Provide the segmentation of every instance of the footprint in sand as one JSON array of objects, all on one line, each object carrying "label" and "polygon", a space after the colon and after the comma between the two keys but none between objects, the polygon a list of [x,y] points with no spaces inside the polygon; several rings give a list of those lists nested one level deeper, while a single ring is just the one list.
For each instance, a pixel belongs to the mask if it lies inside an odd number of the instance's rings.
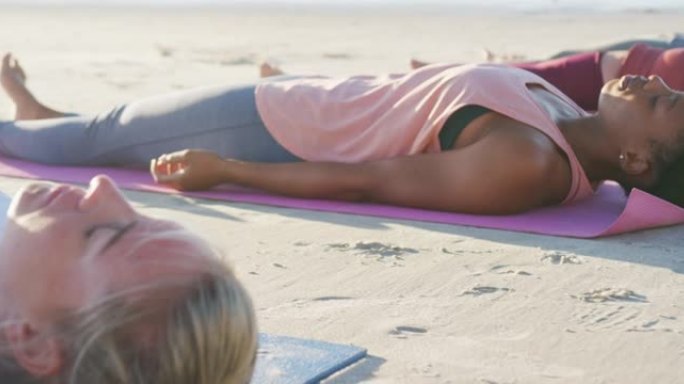
[{"label": "footprint in sand", "polygon": [[523,276],[531,276],[532,274],[526,271],[517,269],[514,269],[507,265],[497,265],[490,268],[490,272],[492,272],[498,274],[513,274]]},{"label": "footprint in sand", "polygon": [[317,297],[310,300],[313,301],[320,301],[318,302],[327,301],[338,301],[351,300],[355,299],[353,297],[345,296],[323,296],[321,297]]},{"label": "footprint in sand", "polygon": [[399,259],[401,260],[404,255],[411,254],[416,254],[420,252],[417,249],[390,245],[378,242],[359,242],[351,246],[349,243],[342,243],[328,244],[327,246],[329,250],[337,250],[345,252],[352,252],[355,254],[359,255],[375,257],[379,260],[387,258]]},{"label": "footprint in sand", "polygon": [[412,326],[397,326],[387,333],[398,338],[404,339],[416,335],[426,334],[429,331],[425,328]]},{"label": "footprint in sand", "polygon": [[642,311],[639,308],[624,306],[611,307],[593,308],[585,312],[577,317],[579,324],[584,326],[586,330],[614,329],[618,329],[622,328],[625,332],[652,332],[681,333],[680,324],[675,318],[668,316],[659,316],[656,318],[644,318]]},{"label": "footprint in sand", "polygon": [[[466,254],[466,251],[462,249],[450,249],[446,247],[441,247],[441,252],[445,254],[458,255],[462,255]],[[462,243],[466,240],[463,239],[458,239],[460,240],[454,240],[449,243],[454,244]]]},{"label": "footprint in sand", "polygon": [[657,331],[670,333],[671,332],[676,332],[681,333],[681,330],[674,329],[681,323],[677,322],[677,317],[671,316],[660,315],[658,318],[642,322],[626,330],[628,332],[653,332]]},{"label": "footprint in sand", "polygon": [[459,250],[452,250],[448,249],[445,247],[444,247],[441,249],[442,253],[454,255],[463,255],[467,252],[466,251],[458,249]]},{"label": "footprint in sand", "polygon": [[475,296],[475,297],[487,294],[491,294],[499,292],[510,292],[514,290],[510,288],[501,287],[481,286],[477,286],[470,289],[466,290],[461,293],[461,296],[470,295]]},{"label": "footprint in sand", "polygon": [[571,296],[585,302],[594,303],[617,302],[635,302],[646,303],[648,302],[646,297],[628,289],[618,288],[603,288],[592,291],[583,293],[578,295]]},{"label": "footprint in sand", "polygon": [[625,325],[631,327],[638,323],[642,311],[637,308],[631,308],[623,306],[610,306],[606,307],[594,307],[575,316],[579,324],[590,330],[601,329],[613,329]]},{"label": "footprint in sand", "polygon": [[546,253],[542,256],[540,260],[544,263],[548,263],[556,265],[571,264],[575,264],[575,265],[583,263],[581,259],[574,254],[556,251]]},{"label": "footprint in sand", "polygon": [[642,316],[643,311],[641,306],[629,304],[649,303],[646,297],[628,289],[603,288],[584,293],[571,296],[583,302],[593,304],[591,307],[587,308],[575,316],[579,324],[590,330],[595,329],[611,329],[623,327],[627,330],[647,330],[653,327],[658,323],[651,320],[644,320]]}]

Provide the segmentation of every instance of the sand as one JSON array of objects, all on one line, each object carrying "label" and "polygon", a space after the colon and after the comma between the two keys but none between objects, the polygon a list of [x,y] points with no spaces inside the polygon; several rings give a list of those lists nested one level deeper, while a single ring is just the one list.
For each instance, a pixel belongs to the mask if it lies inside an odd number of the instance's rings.
[{"label": "sand", "polygon": [[[578,240],[454,226],[217,202],[137,192],[126,193],[143,213],[177,220],[222,248],[255,299],[261,331],[358,345],[368,348],[370,356],[363,363],[327,381],[331,383],[677,383],[684,375],[684,226],[649,231],[598,240]],[[653,12],[624,12],[600,15],[527,13],[513,15],[379,10],[322,12],[286,9],[214,10],[34,9],[0,8],[0,50],[14,52],[21,59],[30,77],[29,84],[46,103],[68,111],[94,113],[135,98],[202,85],[257,80],[256,62],[270,58],[294,73],[321,72],[331,74],[405,72],[410,56],[437,61],[479,61],[485,50],[537,59],[564,48],[587,48],[631,36],[654,36],[683,28],[684,15]],[[0,191],[11,194],[27,181],[1,178]],[[11,117],[11,105],[0,97],[0,117]]]}]

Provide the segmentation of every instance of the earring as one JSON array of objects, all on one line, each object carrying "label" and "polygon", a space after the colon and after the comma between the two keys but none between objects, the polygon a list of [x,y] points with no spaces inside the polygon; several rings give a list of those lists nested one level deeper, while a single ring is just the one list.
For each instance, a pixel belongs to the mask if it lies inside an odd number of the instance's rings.
[{"label": "earring", "polygon": [[625,155],[621,153],[619,156],[619,160],[622,161],[626,160],[625,159]]}]

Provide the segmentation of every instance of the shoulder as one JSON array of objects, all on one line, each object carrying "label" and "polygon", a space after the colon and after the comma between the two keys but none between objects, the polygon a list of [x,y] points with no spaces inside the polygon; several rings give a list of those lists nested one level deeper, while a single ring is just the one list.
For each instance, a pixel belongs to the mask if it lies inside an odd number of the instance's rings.
[{"label": "shoulder", "polygon": [[450,196],[454,190],[464,195],[463,186],[468,185],[467,194],[453,210],[478,213],[508,214],[521,212],[538,207],[559,204],[564,200],[572,184],[570,166],[563,152],[546,135],[527,125],[510,120],[503,120],[481,138],[469,145],[440,153],[441,161],[434,164],[432,172],[438,174],[443,180],[447,180],[451,183],[440,189]]},{"label": "shoulder", "polygon": [[527,175],[528,180],[533,180],[537,188],[537,195],[542,204],[560,203],[565,199],[572,185],[572,172],[569,160],[565,152],[554,143],[549,137],[533,128],[529,127],[533,131],[530,135],[535,137],[525,143],[523,151],[526,153],[526,161],[521,172]]},{"label": "shoulder", "polygon": [[498,153],[498,162],[508,169],[509,178],[508,187],[512,190],[516,190],[528,194],[530,207],[560,203],[564,200],[572,184],[572,173],[567,156],[549,137],[535,128],[515,121],[515,127],[509,127],[493,131],[490,136],[491,148]]}]

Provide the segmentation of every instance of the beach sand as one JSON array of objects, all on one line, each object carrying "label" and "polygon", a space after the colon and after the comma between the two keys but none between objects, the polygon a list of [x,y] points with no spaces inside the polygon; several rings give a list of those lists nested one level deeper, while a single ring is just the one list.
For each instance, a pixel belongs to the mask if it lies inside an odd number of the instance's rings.
[{"label": "beach sand", "polygon": [[[578,240],[483,229],[200,200],[137,192],[126,193],[143,213],[178,220],[224,250],[255,299],[261,331],[368,347],[369,356],[364,362],[328,380],[332,383],[678,383],[684,376],[684,226],[642,232],[598,240]],[[136,98],[198,86],[257,80],[257,62],[271,59],[293,73],[347,74],[407,71],[410,56],[431,61],[482,61],[484,50],[536,59],[566,48],[588,48],[628,37],[653,36],[684,29],[684,15],[643,11],[605,14],[548,14],[544,13],[490,14],[392,10],[336,11],[253,9],[202,10],[49,8],[0,8],[0,50],[15,52],[27,70],[31,88],[48,104],[67,111],[93,113]],[[2,177],[0,191],[11,194],[27,181]],[[0,97],[0,117],[11,118],[12,108],[5,97]]]}]

